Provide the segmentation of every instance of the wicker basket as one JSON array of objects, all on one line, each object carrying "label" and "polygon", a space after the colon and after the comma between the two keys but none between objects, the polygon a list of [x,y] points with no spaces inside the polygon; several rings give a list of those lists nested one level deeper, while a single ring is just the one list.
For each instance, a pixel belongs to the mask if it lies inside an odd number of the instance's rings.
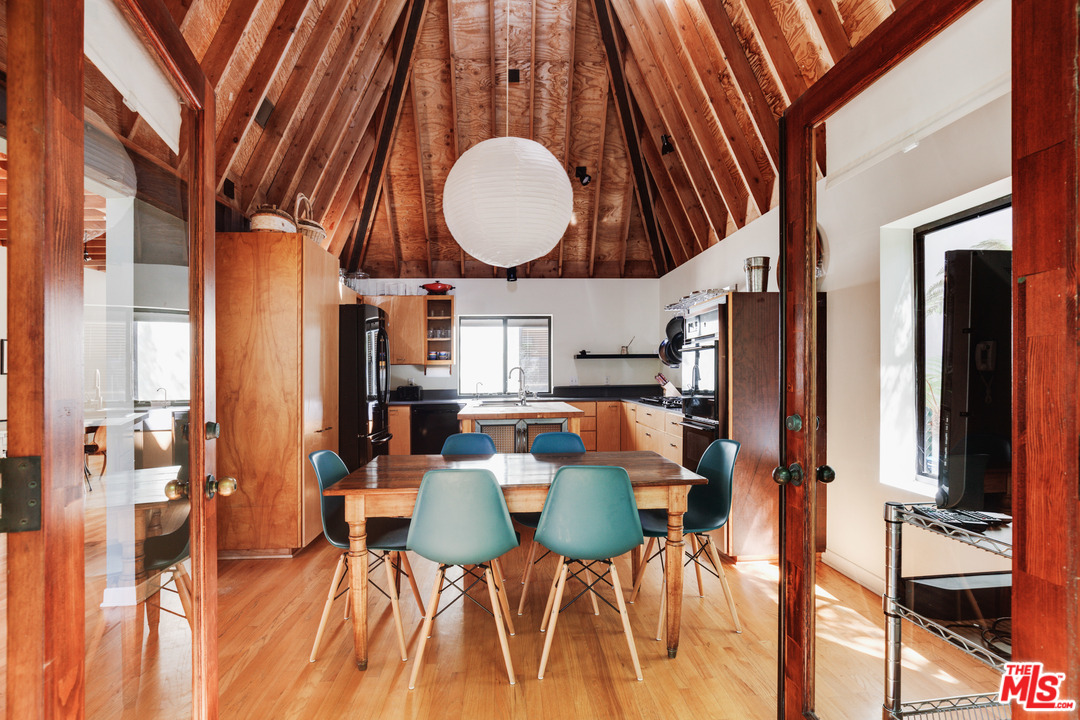
[{"label": "wicker basket", "polygon": [[297,229],[292,217],[287,212],[272,205],[265,205],[256,209],[251,218],[251,231],[257,231],[276,232],[295,233]]},{"label": "wicker basket", "polygon": [[304,236],[317,244],[321,245],[326,236],[326,231],[321,225],[312,219],[312,212],[310,200],[303,193],[298,193],[296,199],[295,209],[294,213],[298,229]]}]

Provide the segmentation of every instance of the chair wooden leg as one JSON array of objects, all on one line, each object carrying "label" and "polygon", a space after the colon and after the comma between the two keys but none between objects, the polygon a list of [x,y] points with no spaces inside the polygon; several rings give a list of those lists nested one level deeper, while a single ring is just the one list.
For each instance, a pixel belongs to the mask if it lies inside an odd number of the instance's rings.
[{"label": "chair wooden leg", "polygon": [[[594,615],[599,615],[599,610],[596,592],[590,589],[589,594],[593,609]],[[592,585],[592,579],[593,573],[583,564],[585,584]]]},{"label": "chair wooden leg", "polygon": [[508,676],[510,686],[514,685],[516,682],[509,650],[506,631],[503,625],[502,615],[497,608],[498,604],[507,609],[505,614],[509,615],[508,606],[505,597],[505,589],[503,583],[497,580],[496,575],[502,575],[500,573],[493,571],[494,563],[485,572],[489,595],[493,610],[493,614]]},{"label": "chair wooden leg", "polygon": [[531,576],[538,544],[533,540],[530,544],[530,549],[521,581],[522,586],[517,611],[517,615],[521,616],[523,613],[523,608]]},{"label": "chair wooden leg", "polygon": [[194,631],[193,605],[192,601],[193,593],[191,579],[186,570],[182,562],[176,565],[174,571],[173,578],[185,616],[192,631]]},{"label": "chair wooden leg", "polygon": [[714,544],[710,536],[706,536],[707,540],[708,548],[712,561],[716,568],[731,612],[737,633],[742,633],[742,628],[738,616],[732,594],[729,587],[723,567]]},{"label": "chair wooden leg", "polygon": [[527,585],[531,573],[531,569],[534,562],[538,544],[532,539],[529,540],[530,545],[526,563],[523,570],[520,584]]},{"label": "chair wooden leg", "polygon": [[624,632],[627,640],[636,674],[639,681],[643,680],[643,677],[633,636],[621,587],[618,576],[617,570],[614,562],[612,562],[610,568],[617,603],[622,621]]},{"label": "chair wooden leg", "polygon": [[390,560],[391,552],[384,552],[384,564],[386,578],[398,639],[402,660],[403,662],[407,661],[407,654],[402,622],[398,593],[395,590],[395,574],[393,564]]},{"label": "chair wooden leg", "polygon": [[345,573],[345,552],[339,556],[331,582],[328,594],[321,617],[313,647],[309,658],[309,662],[315,662],[334,598],[336,589]]},{"label": "chair wooden leg", "polygon": [[445,570],[440,566],[434,583],[431,597],[427,607],[432,608],[425,616],[418,647],[409,681],[409,690],[414,689],[428,638],[429,638],[433,620],[437,612]]},{"label": "chair wooden leg", "polygon": [[567,564],[563,558],[560,558],[559,570],[557,574],[558,581],[555,590],[554,604],[551,608],[550,613],[550,627],[546,637],[541,659],[538,675],[538,679],[542,680],[543,678],[557,622],[558,615],[567,576]]},{"label": "chair wooden leg", "polygon": [[545,632],[551,612],[558,582],[560,575],[560,570],[563,566],[565,559],[563,556],[559,556],[556,571],[554,572],[546,603],[545,609],[540,628],[540,632]]},{"label": "chair wooden leg", "polygon": [[[501,569],[501,565],[496,557],[491,563],[493,574],[497,583],[498,597],[502,612],[510,635],[512,636],[516,634],[512,619],[507,597],[505,582],[505,577]],[[495,612],[495,605],[491,607]]]},{"label": "chair wooden leg", "polygon": [[398,552],[399,562],[406,573],[412,590],[413,595],[422,617],[426,615],[425,609],[422,600],[408,556],[406,552]]},{"label": "chair wooden leg", "polygon": [[665,615],[667,594],[666,589],[666,577],[661,588],[661,598],[656,631],[655,636],[655,640],[662,640],[662,635],[665,623]]},{"label": "chair wooden leg", "polygon": [[699,597],[704,598],[705,594],[703,588],[701,569],[698,556],[698,551],[699,547],[698,542],[697,535],[691,533],[689,537],[694,560],[693,562],[696,575],[697,582],[699,593]]},{"label": "chair wooden leg", "polygon": [[[434,615],[437,615],[437,610],[438,604],[441,600],[441,593],[443,589],[445,581],[445,572],[444,572],[438,576],[437,589],[435,596],[435,601],[436,605],[434,609],[430,611],[432,618],[432,622],[434,622]],[[431,637],[431,626],[429,626],[427,637]],[[430,600],[428,606],[431,607]]]},{"label": "chair wooden leg", "polygon": [[656,538],[649,538],[635,577],[631,595],[628,602],[632,604],[635,602],[649,558],[656,541]]}]

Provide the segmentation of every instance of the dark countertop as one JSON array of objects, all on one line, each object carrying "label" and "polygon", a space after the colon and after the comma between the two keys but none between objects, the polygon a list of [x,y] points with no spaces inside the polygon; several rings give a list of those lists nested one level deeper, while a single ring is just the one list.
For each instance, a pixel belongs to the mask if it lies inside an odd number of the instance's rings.
[{"label": "dark countertop", "polygon": [[[555,386],[551,395],[534,396],[536,401],[591,402],[610,400],[628,400],[635,401],[644,396],[661,395],[661,388],[655,384],[641,385],[562,386]],[[390,406],[404,406],[455,403],[456,402],[463,405],[473,399],[473,395],[459,396],[455,390],[425,390],[424,399],[419,401],[400,401],[391,399]],[[392,399],[395,391],[391,391]]]},{"label": "dark countertop", "polygon": [[[530,396],[530,402],[588,402],[611,401],[625,401],[632,402],[650,407],[659,408],[660,406],[653,404],[640,402],[641,395],[629,397],[593,396],[580,397],[554,396],[541,395],[543,396]],[[419,401],[390,401],[389,406],[413,406],[440,405],[456,403],[463,407],[474,398],[443,399],[426,399]]]}]

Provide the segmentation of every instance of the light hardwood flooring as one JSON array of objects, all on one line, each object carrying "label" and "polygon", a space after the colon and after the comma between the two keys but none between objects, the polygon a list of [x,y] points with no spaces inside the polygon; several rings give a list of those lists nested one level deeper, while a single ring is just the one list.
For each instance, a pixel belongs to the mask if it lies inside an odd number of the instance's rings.
[{"label": "light hardwood flooring", "polygon": [[[743,720],[775,718],[777,566],[766,562],[725,566],[745,632],[736,635],[717,579],[705,575],[706,598],[699,598],[693,571],[686,574],[681,645],[677,659],[668,660],[664,643],[653,639],[659,606],[660,566],[649,566],[640,598],[629,610],[645,681],[636,682],[617,613],[601,603],[598,617],[584,598],[560,616],[544,681],[535,678],[545,636],[537,631],[555,559],[548,557],[537,566],[522,616],[513,615],[517,634],[509,639],[518,684],[508,686],[492,617],[471,603],[458,603],[437,618],[416,690],[406,689],[411,664],[399,660],[389,602],[373,591],[370,625],[370,667],[365,673],[355,669],[344,597],[336,600],[317,663],[307,661],[338,550],[321,539],[290,560],[221,561],[219,571],[220,708],[222,718],[317,718],[384,719],[589,718],[664,719],[678,717]],[[884,641],[881,599],[824,565],[819,565],[817,705],[823,720],[880,718],[882,697]],[[88,601],[88,718],[189,718],[189,634],[185,620],[163,613],[156,634],[145,630],[138,698],[118,691],[120,676],[121,616],[106,617]],[[996,674],[944,643],[910,627],[905,628],[904,699],[946,696],[996,689]],[[401,602],[410,656],[415,652],[422,618],[406,587]],[[524,550],[514,550],[503,560],[512,608],[516,607]],[[435,565],[413,555],[412,561],[426,602],[435,573]],[[628,585],[629,562],[620,560],[620,574]],[[173,596],[165,604],[180,607]]]}]

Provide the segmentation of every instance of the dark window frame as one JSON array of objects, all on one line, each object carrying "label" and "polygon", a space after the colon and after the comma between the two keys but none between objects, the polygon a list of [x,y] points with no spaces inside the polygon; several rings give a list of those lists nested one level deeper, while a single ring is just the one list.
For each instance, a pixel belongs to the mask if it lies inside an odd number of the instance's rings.
[{"label": "dark window frame", "polygon": [[936,484],[938,475],[927,472],[927,458],[924,444],[926,412],[926,372],[924,359],[926,347],[925,258],[925,238],[928,234],[1012,207],[1012,193],[920,226],[913,230],[913,259],[914,335],[916,418],[916,459],[917,477],[923,482]]}]

